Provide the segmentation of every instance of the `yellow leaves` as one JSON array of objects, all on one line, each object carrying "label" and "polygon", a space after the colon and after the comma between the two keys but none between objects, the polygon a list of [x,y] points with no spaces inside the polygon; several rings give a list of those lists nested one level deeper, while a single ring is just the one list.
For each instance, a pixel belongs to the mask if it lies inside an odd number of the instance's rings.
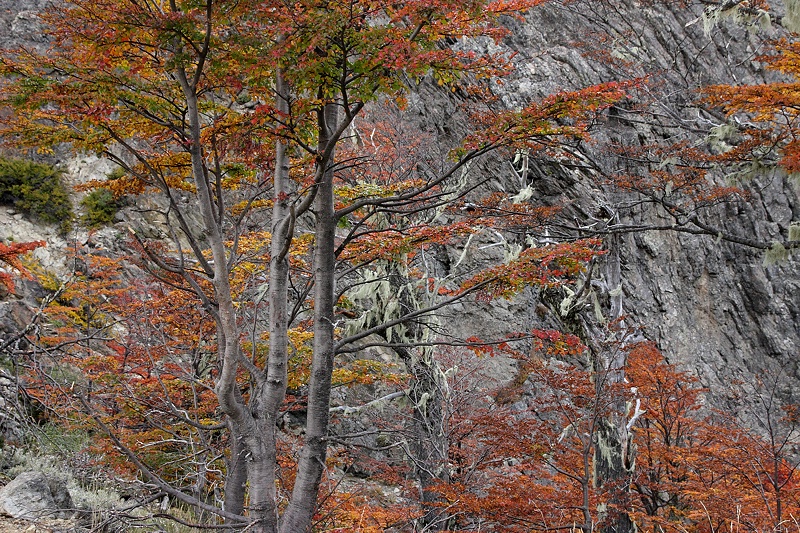
[{"label": "yellow leaves", "polygon": [[386,384],[399,384],[405,381],[405,374],[401,369],[397,368],[393,365],[374,360],[356,359],[339,368],[335,369],[333,375],[333,386],[340,386],[371,385],[377,383]]},{"label": "yellow leaves", "polygon": [[257,179],[255,170],[246,168],[240,165],[234,165],[224,171],[225,175],[221,180],[221,185],[224,190],[238,190],[247,185],[252,185],[256,183]]},{"label": "yellow leaves", "polygon": [[384,198],[393,196],[406,191],[411,191],[424,186],[424,180],[418,179],[411,179],[409,180],[393,180],[386,183],[360,183],[349,185],[341,185],[337,187],[335,191],[337,198],[346,201],[351,201],[364,198]]},{"label": "yellow leaves", "polygon": [[312,347],[313,333],[300,328],[293,328],[288,331],[290,346],[289,371],[287,387],[292,390],[297,390],[307,383],[310,375],[311,368]]},{"label": "yellow leaves", "polygon": [[303,329],[293,328],[288,331],[288,335],[292,350],[298,352],[309,347],[313,337],[313,333]]},{"label": "yellow leaves", "polygon": [[[271,233],[264,231],[250,232],[240,236],[237,242],[238,248],[238,252],[245,258],[252,260],[258,260],[259,262],[268,261],[267,251],[271,241]],[[234,244],[230,242],[227,244],[231,245]]]},{"label": "yellow leaves", "polygon": [[355,199],[368,197],[379,198],[391,196],[393,192],[390,188],[376,184],[370,183],[363,183],[365,184],[351,185],[345,185],[336,188],[336,196],[342,199],[351,201]]},{"label": "yellow leaves", "polygon": [[274,203],[272,199],[258,199],[254,200],[248,199],[235,202],[230,208],[231,215],[237,217],[241,215],[246,211],[252,211],[270,209]]}]

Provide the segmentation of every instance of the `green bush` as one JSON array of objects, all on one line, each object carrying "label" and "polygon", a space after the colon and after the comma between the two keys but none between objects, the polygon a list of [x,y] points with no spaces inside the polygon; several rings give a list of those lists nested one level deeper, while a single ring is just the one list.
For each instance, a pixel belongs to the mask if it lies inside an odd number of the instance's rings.
[{"label": "green bush", "polygon": [[0,203],[11,206],[32,218],[43,223],[58,224],[62,233],[66,233],[70,230],[74,216],[68,190],[62,182],[62,171],[49,165],[26,160],[0,158]]},{"label": "green bush", "polygon": [[87,212],[80,218],[84,224],[92,228],[95,228],[111,224],[114,220],[115,216],[118,211],[124,204],[122,200],[114,198],[113,192],[106,188],[99,188],[92,191],[81,200],[81,204]]}]

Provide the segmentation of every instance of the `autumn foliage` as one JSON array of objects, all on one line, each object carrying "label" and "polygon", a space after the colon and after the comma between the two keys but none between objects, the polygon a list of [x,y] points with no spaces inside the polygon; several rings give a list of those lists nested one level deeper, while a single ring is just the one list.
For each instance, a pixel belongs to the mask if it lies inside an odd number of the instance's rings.
[{"label": "autumn foliage", "polygon": [[797,96],[800,65],[798,58],[800,44],[793,39],[785,38],[776,41],[771,52],[759,57],[768,69],[784,75],[785,80],[759,85],[720,85],[704,88],[706,104],[723,108],[730,121],[731,130],[730,148],[723,156],[727,161],[744,162],[763,160],[765,164],[775,162],[792,174],[800,168],[800,152],[796,137],[798,129]]},{"label": "autumn foliage", "polygon": [[[382,2],[378,1],[316,2],[71,0],[44,15],[52,50],[7,50],[0,58],[0,103],[14,112],[0,115],[3,136],[18,147],[62,146],[103,155],[121,168],[112,178],[83,185],[138,199],[160,221],[161,234],[133,221],[119,252],[78,245],[74,251],[75,272],[44,311],[50,322],[30,337],[25,388],[65,427],[96,430],[95,453],[128,477],[139,477],[157,492],[196,509],[198,527],[225,525],[259,532],[428,530],[529,532],[610,527],[618,515],[654,531],[762,530],[782,527],[795,513],[795,472],[788,453],[789,434],[775,433],[771,442],[706,409],[698,382],[664,361],[654,344],[617,341],[623,318],[612,316],[607,345],[628,364],[605,368],[597,362],[587,339],[560,331],[498,332],[496,339],[450,339],[437,322],[440,309],[516,296],[530,288],[554,292],[589,281],[594,263],[610,251],[600,238],[572,238],[559,243],[529,240],[560,211],[467,185],[471,164],[491,152],[570,157],[561,147],[589,140],[593,123],[642,81],[612,82],[552,95],[514,111],[499,110],[490,90],[512,67],[506,52],[478,53],[450,43],[477,38],[500,42],[507,32],[497,21],[538,5],[540,0]],[[615,186],[648,194],[683,222],[697,210],[743,194],[736,187],[708,187],[709,154],[682,146],[625,148],[626,157],[668,161],[644,174],[616,175]],[[402,116],[409,93],[422,83],[487,98],[464,114],[471,130],[455,141],[432,134]],[[501,356],[512,359],[517,374],[508,382],[472,381],[438,366],[458,349],[474,368],[482,357]],[[600,434],[616,418],[637,448],[622,453],[632,476],[604,479],[597,464],[610,451]],[[406,425],[380,420],[381,434],[353,416],[402,396],[410,403],[393,409]],[[408,444],[438,423],[442,456],[431,460]],[[481,238],[503,247],[483,268],[462,264]],[[0,261],[26,274],[18,256],[40,244],[0,246]],[[374,477],[358,488],[346,477],[360,460],[369,464]],[[452,265],[436,257],[446,247],[464,251]],[[352,407],[343,391],[378,396]],[[368,352],[375,347],[393,351],[394,359]],[[796,422],[791,411],[780,423]]]},{"label": "autumn foliage", "polygon": [[[799,512],[797,464],[789,452],[789,442],[796,442],[791,414],[771,405],[773,413],[761,412],[761,417],[773,417],[775,434],[766,436],[743,427],[739,421],[709,410],[704,404],[705,391],[694,376],[667,363],[652,343],[643,342],[628,347],[627,385],[611,386],[582,366],[565,362],[581,355],[585,348],[577,339],[555,332],[534,332],[536,347],[530,356],[521,354],[521,373],[508,385],[494,391],[463,381],[453,404],[451,431],[452,482],[438,487],[445,500],[441,505],[453,515],[453,531],[547,531],[559,528],[595,531],[613,511],[608,503],[620,500],[612,492],[622,490],[627,494],[627,511],[640,529],[650,531],[676,531],[708,532],[726,530],[759,532],[791,530]],[[597,487],[595,482],[594,447],[598,445],[595,432],[618,396],[627,401],[636,443],[636,473],[630,487]],[[636,408],[642,412],[632,419]]]},{"label": "autumn foliage", "polygon": [[26,269],[21,260],[25,254],[46,244],[42,241],[36,241],[27,243],[13,243],[8,244],[0,243],[0,263],[5,267],[10,267],[13,272],[6,272],[0,271],[0,281],[6,288],[10,292],[14,293],[14,285],[13,280],[14,274],[21,275],[28,279],[32,279],[30,272]]}]

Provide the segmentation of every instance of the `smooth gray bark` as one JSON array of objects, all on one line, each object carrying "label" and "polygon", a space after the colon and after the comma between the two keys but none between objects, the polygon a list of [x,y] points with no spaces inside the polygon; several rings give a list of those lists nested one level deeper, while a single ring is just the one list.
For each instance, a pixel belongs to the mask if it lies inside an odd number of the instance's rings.
[{"label": "smooth gray bark", "polygon": [[[250,515],[253,519],[252,531],[256,533],[273,533],[277,527],[277,514],[275,500],[274,470],[275,466],[274,422],[265,424],[257,415],[259,399],[258,394],[254,394],[250,410],[243,404],[236,380],[241,355],[239,342],[240,332],[230,281],[229,260],[222,228],[225,210],[222,197],[214,195],[210,176],[206,166],[201,135],[201,120],[197,91],[198,73],[190,80],[184,68],[178,68],[175,73],[183,91],[187,107],[192,171],[206,240],[213,262],[213,272],[212,281],[216,312],[218,355],[221,366],[215,389],[221,408],[235,427],[232,433],[247,447]],[[256,393],[263,388],[264,376],[254,375]]]},{"label": "smooth gray bark", "polygon": [[[244,506],[247,482],[247,462],[246,464],[247,451],[235,426],[229,422],[230,456],[227,462],[227,468],[224,487],[223,505],[226,511],[236,515],[244,515]],[[227,522],[232,523],[229,519]]]},{"label": "smooth gray bark", "polygon": [[[257,383],[250,406],[258,436],[252,447],[248,473],[250,489],[251,513],[258,522],[253,526],[255,531],[270,533],[277,531],[278,519],[276,484],[277,453],[276,448],[276,427],[278,414],[286,392],[288,356],[288,285],[289,269],[288,254],[293,235],[293,219],[289,204],[289,158],[286,143],[279,140],[276,144],[276,157],[273,181],[274,201],[273,205],[270,250],[270,268],[268,281],[269,323],[269,351],[265,378]],[[284,81],[282,72],[279,68],[276,72],[276,107],[279,112],[288,113],[289,90]]]},{"label": "smooth gray bark", "polygon": [[332,165],[333,155],[330,144],[336,140],[332,138],[338,124],[338,107],[334,104],[327,104],[319,113],[319,154],[331,154],[328,158],[321,157],[318,162],[320,178],[317,182],[317,191],[314,203],[315,221],[315,240],[313,264],[314,282],[314,332],[312,365],[309,388],[305,441],[298,464],[298,469],[290,503],[284,515],[281,527],[281,533],[305,533],[311,530],[313,516],[316,510],[319,487],[325,468],[331,384],[335,353],[334,328],[335,280],[335,238],[336,220],[334,210],[333,177]]}]

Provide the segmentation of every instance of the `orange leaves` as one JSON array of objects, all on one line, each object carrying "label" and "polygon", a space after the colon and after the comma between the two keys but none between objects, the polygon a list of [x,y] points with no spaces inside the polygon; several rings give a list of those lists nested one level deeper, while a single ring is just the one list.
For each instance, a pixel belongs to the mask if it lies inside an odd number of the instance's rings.
[{"label": "orange leaves", "polygon": [[340,256],[340,260],[367,263],[377,259],[392,260],[397,258],[403,254],[411,254],[431,244],[447,244],[458,238],[475,232],[479,230],[466,222],[461,222],[442,227],[426,225],[413,226],[406,228],[396,228],[376,229],[360,234],[358,239],[351,243]]},{"label": "orange leaves", "polygon": [[354,487],[333,492],[325,499],[323,507],[318,513],[317,528],[328,533],[383,533],[397,524],[406,522],[418,512],[415,508],[393,502],[383,492],[389,492],[388,488],[381,485],[373,485],[362,482],[360,487]]},{"label": "orange leaves", "polygon": [[537,150],[555,146],[560,142],[577,138],[587,138],[589,126],[600,111],[606,109],[626,96],[626,92],[638,82],[610,82],[575,91],[558,93],[548,97],[540,102],[534,102],[519,112],[506,112],[502,113],[490,112],[474,115],[476,121],[485,125],[483,129],[467,138],[460,149],[455,151],[455,156],[462,156],[468,151],[487,146],[514,146]]},{"label": "orange leaves", "polygon": [[[0,243],[0,264],[16,270],[19,274],[28,279],[32,277],[29,271],[22,264],[20,256],[45,245],[45,241],[35,241],[26,243],[13,243],[8,244]],[[4,285],[9,292],[14,293],[13,277],[7,272],[0,271],[0,283]]]},{"label": "orange leaves", "polygon": [[498,297],[508,297],[531,285],[546,287],[558,285],[582,272],[586,263],[601,253],[599,240],[589,239],[575,242],[551,245],[523,250],[517,258],[507,263],[490,268],[473,277],[462,284],[462,290],[468,290],[479,286],[479,297],[487,300]]},{"label": "orange leaves", "polygon": [[796,140],[800,130],[800,42],[784,38],[773,43],[772,54],[758,57],[768,68],[794,79],[790,81],[782,80],[764,84],[743,86],[717,85],[704,88],[702,102],[708,105],[722,108],[730,119],[730,123],[737,131],[739,139],[731,149],[720,157],[722,162],[734,163],[744,160],[761,160],[774,161],[773,154],[781,154],[776,162],[790,172],[796,172],[800,167],[800,148]]},{"label": "orange leaves", "polygon": [[[734,527],[742,531],[765,531],[780,528],[780,521],[800,511],[797,489],[797,471],[782,446],[796,438],[792,424],[777,422],[781,416],[767,410],[757,413],[758,420],[771,419],[774,423],[765,435],[752,433],[731,415],[711,412],[704,406],[703,392],[696,377],[667,363],[652,343],[640,343],[630,349],[627,374],[645,411],[636,428],[638,470],[632,488],[638,494],[635,517],[642,526],[683,531],[717,531]],[[765,393],[753,390],[754,396]]]}]

